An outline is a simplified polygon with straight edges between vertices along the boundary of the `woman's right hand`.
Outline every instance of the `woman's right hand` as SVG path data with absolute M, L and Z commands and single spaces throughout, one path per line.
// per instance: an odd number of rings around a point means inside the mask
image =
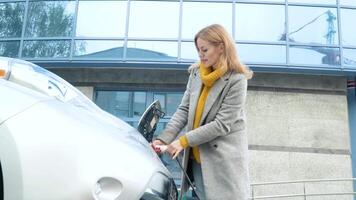
M 162 148 L 161 150 L 160 146 L 164 146 L 165 144 L 162 140 L 156 139 L 158 140 L 154 140 L 151 144 L 151 146 L 155 152 L 159 154 L 162 153 Z
M 153 141 L 152 144 L 153 146 L 160 145 L 167 145 L 161 140 L 157 139 Z

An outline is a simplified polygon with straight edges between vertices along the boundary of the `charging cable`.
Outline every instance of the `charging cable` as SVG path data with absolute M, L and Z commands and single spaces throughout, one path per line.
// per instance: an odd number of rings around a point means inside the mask
M 184 169 L 181 163 L 178 158 L 178 157 L 176 158 L 175 159 L 178 164 L 180 168 L 187 180 L 189 185 L 192 189 L 196 196 L 198 200 L 200 200 L 200 199 L 195 189 L 194 185 L 190 179 L 188 174 L 187 173 Z M 167 145 L 155 145 L 151 144 L 152 147 L 156 153 L 164 153 L 167 149 Z

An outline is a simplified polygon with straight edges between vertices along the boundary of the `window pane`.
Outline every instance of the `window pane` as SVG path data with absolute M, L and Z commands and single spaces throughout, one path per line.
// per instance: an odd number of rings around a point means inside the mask
M 356 9 L 341 9 L 341 17 L 342 19 L 341 23 L 342 33 L 342 37 L 343 45 L 355 45 L 356 47 L 356 34 L 355 36 L 356 30 L 355 22 L 356 16 Z
M 123 55 L 123 41 L 119 41 L 87 40 L 76 40 L 75 43 L 75 49 L 74 56 L 81 58 L 111 58 L 122 59 Z
M 290 51 L 290 62 L 294 64 L 312 64 L 319 65 L 323 64 L 332 65 L 340 65 L 340 56 L 339 49 L 337 48 L 320 47 L 298 46 L 291 46 Z
M 70 53 L 70 41 L 68 40 L 59 40 L 55 41 L 24 41 L 23 53 L 22 54 L 23 57 L 37 58 L 41 57 L 42 59 L 43 57 L 50 58 L 69 57 Z
M 127 3 L 124 1 L 80 1 L 78 10 L 77 23 L 76 36 L 97 37 L 124 37 L 125 31 L 126 17 Z
M 330 8 L 307 7 L 295 6 L 290 6 L 289 9 L 289 37 L 292 42 L 310 43 L 329 44 L 338 44 L 338 39 L 337 18 L 336 9 Z
M 165 94 L 161 94 L 155 93 L 154 96 L 154 100 L 159 100 L 161 107 L 162 111 L 166 113 L 166 105 L 165 96 L 166 96 Z
M 24 3 L 22 2 L 18 2 L 16 3 L 0 3 L 0 38 L 15 37 L 21 37 L 23 21 L 24 17 Z
M 51 37 L 66 36 L 70 36 L 72 32 L 73 26 L 75 3 L 74 1 L 33 1 L 35 2 L 30 2 L 29 7 L 26 30 L 25 35 L 28 37 Z
M 342 5 L 351 6 L 356 6 L 356 1 L 354 0 L 340 0 L 340 4 Z
M 132 60 L 148 60 L 169 61 L 176 61 L 177 59 L 177 43 L 175 42 L 163 42 L 153 41 L 129 41 L 128 44 L 127 55 L 127 59 Z
M 141 117 L 144 112 L 146 109 L 146 92 L 134 92 L 133 101 L 133 117 Z
M 18 55 L 20 43 L 19 41 L 8 41 L 4 42 L 0 42 L 0 56 L 11 57 L 18 57 Z
M 336 5 L 336 0 L 312 0 L 314 1 L 308 0 L 288 0 L 289 3 L 305 3 L 320 4 L 325 4 L 332 5 Z
M 178 36 L 179 11 L 179 2 L 164 2 L 142 1 L 132 1 L 130 7 L 130 22 L 128 36 L 131 37 L 156 38 L 177 38 Z
M 166 125 L 166 123 L 160 122 L 157 124 L 156 130 L 155 130 L 153 138 L 157 138 L 157 136 L 159 136 L 162 132 L 164 129 Z
M 236 9 L 236 30 L 235 39 L 238 40 L 266 41 L 280 41 L 285 31 L 285 7 L 281 5 L 267 5 L 241 4 L 237 4 Z
M 183 93 L 168 93 L 167 96 L 167 106 L 166 117 L 169 117 L 173 115 L 181 102 L 182 96 L 183 98 Z
M 182 26 L 182 38 L 193 39 L 195 35 L 198 31 L 206 26 L 216 23 L 223 25 L 232 35 L 232 3 L 213 3 L 191 2 L 183 2 Z
M 267 45 L 245 44 L 238 44 L 237 50 L 243 62 L 258 62 L 279 63 L 286 63 L 286 47 L 281 45 Z
M 97 93 L 95 103 L 104 110 L 118 117 L 129 117 L 130 109 L 130 92 L 109 91 L 97 91 Z
M 276 2 L 285 3 L 285 0 L 250 0 L 248 1 L 255 2 Z
M 352 66 L 356 68 L 356 49 L 344 49 L 343 53 L 344 59 L 344 64 L 347 65 Z
M 186 62 L 195 62 L 199 60 L 198 54 L 195 46 L 194 42 L 182 42 L 181 45 L 181 61 Z

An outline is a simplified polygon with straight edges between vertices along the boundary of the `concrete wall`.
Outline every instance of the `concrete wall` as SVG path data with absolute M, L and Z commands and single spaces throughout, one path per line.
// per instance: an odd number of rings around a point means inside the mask
M 256 73 L 253 79 L 249 81 L 249 86 L 247 100 L 247 111 L 250 157 L 251 183 L 282 181 L 290 181 L 308 179 L 321 179 L 352 178 L 351 154 L 348 121 L 348 113 L 346 89 L 346 78 L 341 76 L 326 76 L 268 73 Z M 53 71 L 76 85 L 89 97 L 93 96 L 94 87 L 118 89 L 161 89 L 184 90 L 188 75 L 186 70 L 121 69 L 117 70 L 104 68 L 70 69 L 54 69 Z M 352 192 L 352 182 L 328 182 L 326 183 L 309 183 L 305 185 L 298 183 L 283 185 L 257 186 L 253 188 L 254 194 L 258 196 L 285 194 L 299 194 L 304 192 L 313 193 Z M 307 197 L 308 200 L 321 199 L 352 199 L 352 196 Z M 304 197 L 296 197 L 291 199 L 304 199 Z
M 346 80 L 342 77 L 331 77 L 319 76 L 265 74 L 257 79 L 251 81 L 251 87 L 248 92 L 247 105 L 248 135 L 249 133 L 251 182 L 264 182 L 285 181 L 309 179 L 327 179 L 352 178 L 352 174 L 350 142 L 348 124 L 348 113 L 346 93 Z M 261 196 L 291 194 L 303 194 L 304 190 L 308 193 L 319 193 L 352 192 L 353 188 L 352 182 L 326 182 L 324 183 L 308 183 L 304 186 L 300 183 L 281 185 L 259 186 L 253 187 L 254 195 Z M 306 199 L 354 199 L 350 196 L 314 196 Z M 295 197 L 287 199 L 304 199 L 304 197 Z
M 79 90 L 91 100 L 93 100 L 94 96 L 94 87 L 90 86 L 77 86 L 76 88 Z

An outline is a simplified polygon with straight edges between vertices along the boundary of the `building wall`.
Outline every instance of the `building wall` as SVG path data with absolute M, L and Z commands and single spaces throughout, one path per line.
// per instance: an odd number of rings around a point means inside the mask
M 85 95 L 90 99 L 93 100 L 94 91 L 94 87 L 90 86 L 77 86 L 77 90 L 78 89 Z
M 352 172 L 350 143 L 348 127 L 347 101 L 345 94 L 305 91 L 294 92 L 288 91 L 268 91 L 261 89 L 257 90 L 249 90 L 248 94 L 247 109 L 248 128 L 251 164 L 250 162 L 251 183 L 315 179 L 325 179 L 352 178 Z M 303 184 L 289 184 L 287 185 L 277 185 L 266 187 L 259 186 L 254 187 L 254 194 L 259 196 L 292 193 L 303 193 Z M 307 184 L 306 187 L 307 192 L 321 193 L 340 192 L 352 191 L 352 182 L 339 183 Z M 352 199 L 351 196 L 342 196 L 337 199 Z M 319 199 L 335 199 L 335 196 L 326 198 L 324 197 Z

